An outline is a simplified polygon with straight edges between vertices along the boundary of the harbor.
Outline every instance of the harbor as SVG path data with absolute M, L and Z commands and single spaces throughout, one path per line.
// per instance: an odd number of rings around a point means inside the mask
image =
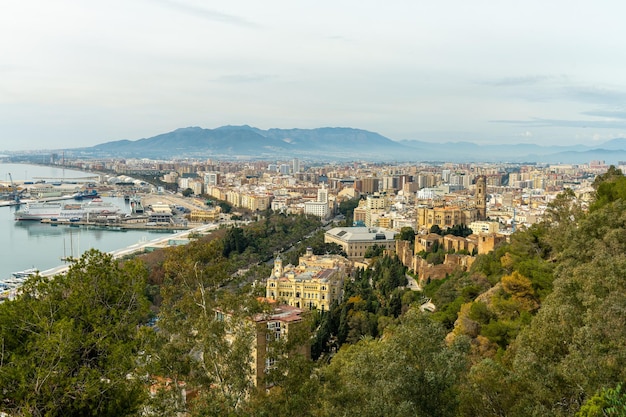
M 41 199 L 34 199 L 21 194 L 19 204 L 13 199 L 0 201 L 0 291 L 6 291 L 9 286 L 19 285 L 25 277 L 17 277 L 12 274 L 35 269 L 42 275 L 49 276 L 62 272 L 70 265 L 63 260 L 80 256 L 85 251 L 92 248 L 120 257 L 139 252 L 177 244 L 184 244 L 187 235 L 195 231 L 202 233 L 218 227 L 216 223 L 203 224 L 187 222 L 183 215 L 186 210 L 200 208 L 199 203 L 188 200 L 185 207 L 181 207 L 181 201 L 173 196 L 154 193 L 127 192 L 103 182 L 98 188 L 99 196 L 103 201 L 119 208 L 115 213 L 106 215 L 75 216 L 66 218 L 52 217 L 35 220 L 16 220 L 16 213 L 31 203 L 41 203 Z M 0 164 L 0 179 L 7 178 L 3 183 L 25 184 L 30 188 L 34 178 L 27 176 L 26 170 L 35 177 L 68 178 L 67 183 L 53 186 L 62 189 L 60 195 L 46 197 L 44 201 L 55 201 L 72 205 L 86 204 L 92 200 L 88 197 L 82 201 L 74 199 L 75 194 L 85 189 L 85 185 L 73 184 L 72 177 L 83 177 L 93 181 L 85 172 L 65 170 L 53 167 L 13 164 Z M 153 205 L 157 207 L 179 209 L 177 214 L 162 213 L 152 217 L 146 208 Z M 16 172 L 24 172 L 24 177 L 17 178 Z M 9 181 L 7 171 L 14 173 Z M 136 203 L 143 203 L 139 211 Z
M 107 252 L 115 259 L 151 251 L 188 243 L 190 234 L 199 235 L 207 234 L 218 228 L 218 224 L 208 224 L 195 227 L 195 228 L 155 238 L 149 241 L 140 241 L 126 247 Z M 52 277 L 67 272 L 71 264 L 71 260 L 73 256 L 73 248 L 70 248 L 70 256 L 64 256 L 65 262 L 54 267 L 43 270 L 39 270 L 36 268 L 29 268 L 25 270 L 13 272 L 9 278 L 0 281 L 0 302 L 6 299 L 11 299 L 17 295 L 24 282 L 31 276 L 37 274 L 44 277 Z M 79 252 L 77 252 L 77 257 L 79 256 Z

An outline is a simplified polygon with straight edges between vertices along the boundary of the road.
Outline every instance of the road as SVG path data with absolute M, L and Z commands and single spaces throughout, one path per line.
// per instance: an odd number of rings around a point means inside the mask
M 422 289 L 414 278 L 407 274 L 406 273 L 406 277 L 408 281 L 408 283 L 407 288 L 411 289 L 413 291 L 422 291 Z

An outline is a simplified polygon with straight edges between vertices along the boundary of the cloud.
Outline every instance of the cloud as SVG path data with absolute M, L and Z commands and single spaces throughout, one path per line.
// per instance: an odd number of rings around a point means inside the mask
M 576 86 L 565 88 L 564 95 L 568 98 L 581 102 L 598 104 L 610 106 L 619 106 L 626 102 L 626 92 L 620 90 L 594 86 Z
M 226 75 L 219 77 L 214 80 L 215 82 L 224 83 L 252 83 L 263 82 L 276 77 L 275 75 L 267 74 L 235 74 L 233 75 Z
M 592 111 L 585 111 L 580 114 L 591 116 L 616 119 L 626 119 L 626 110 L 594 110 Z
M 528 76 L 507 77 L 494 80 L 490 81 L 485 81 L 480 84 L 496 86 L 512 87 L 517 86 L 525 86 L 539 84 L 547 81 L 564 80 L 568 77 L 562 75 L 526 75 Z
M 157 0 L 157 2 L 164 6 L 172 9 L 192 16 L 214 21 L 240 26 L 255 28 L 260 26 L 257 23 L 249 21 L 238 16 L 226 14 L 215 10 L 208 9 L 180 1 L 170 0 Z
M 626 128 L 626 120 L 623 121 L 619 120 L 571 120 L 553 119 L 533 118 L 530 120 L 491 120 L 490 123 L 509 124 L 518 126 L 533 127 L 537 128 L 540 127 L 556 127 L 579 128 L 598 128 L 602 129 L 607 128 L 616 129 L 614 128 L 622 129 Z
M 346 42 L 350 42 L 354 41 L 350 38 L 340 35 L 330 35 L 332 36 L 327 36 L 326 39 L 333 41 L 340 41 Z

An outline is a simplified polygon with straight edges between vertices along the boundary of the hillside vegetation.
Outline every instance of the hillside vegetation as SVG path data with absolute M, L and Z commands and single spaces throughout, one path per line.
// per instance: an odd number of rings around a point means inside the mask
M 265 292 L 261 281 L 271 273 L 266 262 L 276 252 L 295 245 L 285 256 L 293 263 L 308 243 L 319 251 L 329 250 L 320 242 L 319 221 L 306 217 L 271 214 L 249 227 L 228 229 L 222 236 L 163 251 L 147 263 L 136 260 L 120 263 L 96 251 L 88 252 L 62 277 L 49 281 L 37 277 L 29 282 L 23 297 L 0 305 L 0 410 L 16 416 L 146 415 L 233 416 L 536 416 L 626 416 L 626 396 L 622 387 L 626 379 L 626 178 L 614 168 L 595 181 L 596 198 L 588 208 L 580 205 L 572 191 L 565 191 L 551 204 L 544 222 L 514 234 L 509 242 L 476 259 L 470 271 L 455 273 L 443 280 L 432 280 L 421 293 L 406 289 L 406 270 L 395 257 L 377 256 L 369 269 L 356 269 L 345 285 L 345 298 L 325 313 L 311 311 L 303 332 L 271 346 L 277 357 L 275 369 L 266 376 L 272 390 L 256 390 L 250 382 L 250 335 L 241 323 L 251 314 L 269 309 L 255 298 Z M 310 339 L 312 359 L 294 353 L 294 345 Z M 437 307 L 436 313 L 421 313 L 418 307 L 429 297 Z M 214 319 L 216 309 L 229 312 L 233 319 L 227 322 Z

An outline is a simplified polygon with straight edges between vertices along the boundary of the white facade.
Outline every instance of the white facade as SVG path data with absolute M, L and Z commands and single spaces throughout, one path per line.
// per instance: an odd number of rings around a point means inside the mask
M 489 234 L 494 233 L 498 233 L 500 229 L 500 225 L 499 222 L 487 221 L 474 221 L 467 226 L 476 234 L 483 233 L 487 233 Z
M 304 202 L 304 213 L 314 215 L 324 219 L 328 217 L 330 213 L 329 207 L 327 203 L 319 202 Z

